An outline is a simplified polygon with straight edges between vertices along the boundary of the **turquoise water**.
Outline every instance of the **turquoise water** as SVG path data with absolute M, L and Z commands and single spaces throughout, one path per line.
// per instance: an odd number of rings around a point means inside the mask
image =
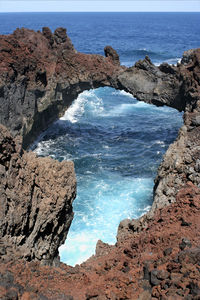
M 37 145 L 36 152 L 42 156 L 50 155 L 54 158 L 60 160 L 74 160 L 78 186 L 77 197 L 74 203 L 75 216 L 65 245 L 60 247 L 60 254 L 62 261 L 72 265 L 83 261 L 94 253 L 97 240 L 100 239 L 108 243 L 115 244 L 117 228 L 120 221 L 125 218 L 135 218 L 149 210 L 152 200 L 153 180 L 155 176 L 157 167 L 169 144 L 175 139 L 178 129 L 182 123 L 181 114 L 173 109 L 165 107 L 159 108 L 155 106 L 139 102 L 129 94 L 123 91 L 117 91 L 111 88 L 100 88 L 95 90 L 85 91 L 77 98 L 62 118 L 50 127 Z

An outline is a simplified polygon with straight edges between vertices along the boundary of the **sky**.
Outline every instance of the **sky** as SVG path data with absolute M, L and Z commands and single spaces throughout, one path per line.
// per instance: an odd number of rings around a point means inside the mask
M 156 12 L 160 11 L 177 12 L 200 12 L 200 0 L 56 0 L 4 0 L 0 0 L 0 12 L 68 12 L 101 11 L 130 11 L 128 12 L 134 11 L 138 12 L 141 11 L 152 11 Z

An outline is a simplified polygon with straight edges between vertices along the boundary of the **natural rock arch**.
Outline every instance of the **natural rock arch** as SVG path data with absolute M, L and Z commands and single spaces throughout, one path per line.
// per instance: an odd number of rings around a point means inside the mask
M 61 116 L 80 92 L 93 88 L 109 86 L 119 89 L 123 89 L 131 93 L 139 100 L 158 105 L 167 105 L 175 108 L 179 110 L 184 110 L 186 106 L 191 110 L 196 104 L 197 100 L 194 96 L 194 88 L 195 82 L 190 82 L 192 72 L 199 60 L 199 51 L 186 52 L 182 63 L 176 67 L 164 64 L 158 67 L 154 66 L 147 56 L 143 61 L 138 61 L 131 69 L 120 65 L 119 57 L 116 51 L 109 46 L 105 47 L 105 57 L 98 55 L 87 55 L 76 51 L 66 33 L 66 28 L 57 28 L 53 35 L 49 28 L 45 27 L 42 32 L 25 29 L 18 29 L 11 35 L 0 37 L 1 50 L 0 55 L 0 70 L 1 74 L 0 91 L 0 123 L 9 128 L 14 136 L 20 134 L 23 138 L 23 147 L 26 148 L 44 130 L 54 121 Z M 192 63 L 193 67 L 189 68 L 187 63 Z

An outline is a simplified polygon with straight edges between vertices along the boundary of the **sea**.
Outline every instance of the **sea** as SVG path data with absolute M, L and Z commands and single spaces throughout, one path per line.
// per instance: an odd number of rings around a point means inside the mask
M 49 156 L 60 161 L 65 160 L 72 160 L 75 166 L 77 181 L 77 196 L 73 204 L 74 218 L 65 243 L 59 250 L 61 261 L 73 266 L 82 262 L 95 253 L 95 245 L 100 238 L 104 243 L 115 244 L 118 225 L 120 221 L 126 218 L 137 218 L 149 210 L 153 200 L 153 187 L 158 167 L 169 145 L 176 139 L 178 131 L 182 124 L 182 113 L 168 107 L 158 107 L 137 101 L 131 94 L 106 87 L 93 90 L 88 90 L 81 93 L 61 119 L 52 124 L 35 142 L 31 149 L 41 156 Z M 36 30 L 41 30 L 43 26 L 48 26 L 52 31 L 59 27 L 65 27 L 76 49 L 81 52 L 104 55 L 104 47 L 109 44 L 119 53 L 121 64 L 130 67 L 138 60 L 143 59 L 147 54 L 156 65 L 166 62 L 170 64 L 177 64 L 185 50 L 200 47 L 200 13 L 0 13 L 0 34 L 9 34 L 19 27 L 24 27 Z

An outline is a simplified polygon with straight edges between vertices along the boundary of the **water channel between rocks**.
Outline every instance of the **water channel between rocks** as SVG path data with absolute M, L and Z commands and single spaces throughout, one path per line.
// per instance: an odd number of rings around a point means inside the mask
M 34 151 L 41 156 L 50 156 L 60 161 L 65 160 L 74 160 L 77 179 L 77 197 L 73 204 L 75 215 L 65 245 L 60 247 L 61 260 L 71 266 L 82 262 L 95 253 L 95 246 L 98 239 L 111 244 L 115 244 L 117 229 L 120 221 L 125 218 L 136 218 L 148 211 L 152 202 L 153 183 L 158 166 L 169 145 L 174 141 L 182 124 L 182 114 L 170 107 L 158 107 L 140 102 L 135 99 L 128 93 L 110 88 L 101 88 L 94 90 L 86 91 L 79 95 L 61 119 L 51 125 L 36 144 Z

